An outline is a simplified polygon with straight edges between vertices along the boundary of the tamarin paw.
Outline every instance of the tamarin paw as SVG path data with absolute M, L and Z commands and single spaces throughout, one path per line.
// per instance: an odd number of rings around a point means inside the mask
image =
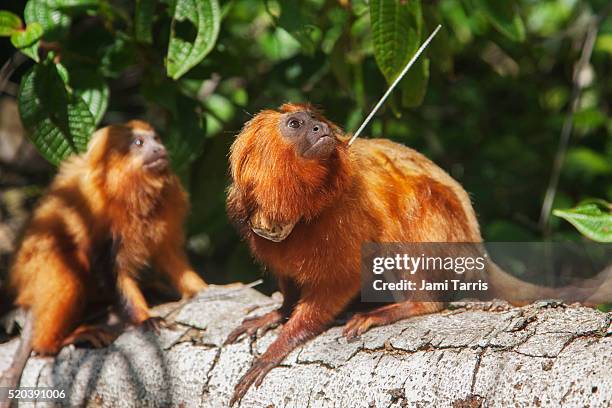
M 106 325 L 94 325 L 92 326 L 82 326 L 78 328 L 62 342 L 62 346 L 85 343 L 91 344 L 95 348 L 101 348 L 109 346 L 120 334 L 120 327 L 113 327 Z
M 238 341 L 239 338 L 244 334 L 250 337 L 261 337 L 269 330 L 279 325 L 283 319 L 282 314 L 276 310 L 259 317 L 245 319 L 242 324 L 230 333 L 224 343 L 225 344 L 232 344 Z
M 258 359 L 253 364 L 251 368 L 247 372 L 239 381 L 235 388 L 235 392 L 230 401 L 230 406 L 233 406 L 236 402 L 240 402 L 251 386 L 259 387 L 267 373 L 274 368 L 280 363 L 279 361 Z
M 140 324 L 147 330 L 153 331 L 156 335 L 160 333 L 161 329 L 166 329 L 173 330 L 176 326 L 175 322 L 170 322 L 159 316 L 155 316 L 147 319 Z

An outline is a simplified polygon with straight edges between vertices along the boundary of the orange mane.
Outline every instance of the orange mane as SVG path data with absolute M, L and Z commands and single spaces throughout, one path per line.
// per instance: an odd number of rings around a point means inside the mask
M 234 187 L 240 190 L 242 196 L 247 198 L 246 208 L 257 208 L 265 213 L 270 220 L 279 221 L 295 220 L 302 217 L 306 220 L 310 220 L 350 186 L 352 169 L 348 154 L 346 142 L 341 140 L 333 154 L 326 161 L 305 159 L 299 156 L 289 142 L 283 138 L 278 128 L 280 116 L 284 113 L 306 110 L 320 116 L 320 113 L 308 104 L 283 104 L 279 110 L 264 110 L 246 123 L 232 146 L 230 151 L 231 173 L 234 183 Z M 325 120 L 334 131 L 336 137 L 341 136 L 338 128 L 330 122 L 321 117 L 320 120 Z

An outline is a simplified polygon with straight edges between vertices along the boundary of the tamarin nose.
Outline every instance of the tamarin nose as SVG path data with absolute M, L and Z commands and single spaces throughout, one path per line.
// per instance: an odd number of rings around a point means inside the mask
M 165 148 L 162 146 L 157 146 L 153 148 L 153 154 L 157 156 L 164 157 L 165 157 L 167 153 Z
M 323 123 L 316 123 L 313 128 L 313 132 L 323 134 L 321 135 L 326 135 L 330 133 L 329 131 L 329 127 L 327 124 Z

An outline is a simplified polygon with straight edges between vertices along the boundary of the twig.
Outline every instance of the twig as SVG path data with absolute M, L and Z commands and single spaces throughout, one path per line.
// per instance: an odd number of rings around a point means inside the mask
M 553 164 L 552 172 L 543 202 L 540 215 L 539 226 L 545 236 L 550 236 L 550 227 L 549 223 L 552 207 L 558 186 L 560 176 L 573 127 L 573 122 L 574 116 L 578 108 L 582 89 L 584 85 L 580 77 L 590 60 L 601 22 L 605 19 L 612 9 L 612 4 L 607 6 L 600 15 L 594 17 L 587 29 L 580 57 L 575 66 L 572 80 L 573 86 L 568 111 L 565 118 Z
M 0 93 L 4 92 L 8 82 L 13 73 L 20 65 L 24 63 L 27 59 L 24 55 L 17 51 L 5 62 L 0 70 Z

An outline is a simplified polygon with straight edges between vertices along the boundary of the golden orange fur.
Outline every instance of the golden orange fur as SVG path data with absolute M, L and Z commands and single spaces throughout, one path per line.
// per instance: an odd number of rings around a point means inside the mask
M 345 307 L 359 294 L 361 245 L 367 242 L 481 242 L 479 227 L 467 193 L 456 181 L 428 159 L 412 149 L 384 139 L 357 140 L 350 148 L 340 130 L 308 105 L 286 103 L 278 110 L 264 110 L 246 124 L 231 148 L 230 165 L 232 180 L 227 199 L 228 216 L 235 222 L 255 257 L 270 268 L 278 279 L 285 300 L 281 309 L 260 318 L 246 322 L 228 337 L 228 342 L 235 341 L 242 333 L 253 334 L 258 329 L 263 330 L 288 318 L 278 338 L 238 384 L 233 401 L 240 399 L 252 384 L 257 383 L 295 347 L 324 330 Z M 285 113 L 307 111 L 321 123 L 328 123 L 338 141 L 332 155 L 323 159 L 307 159 L 296 153 L 293 143 L 279 133 L 279 122 Z M 349 334 L 412 315 L 435 312 L 442 307 L 438 302 L 404 302 L 381 309 L 370 315 L 357 315 L 347 326 Z M 279 224 L 297 222 L 291 234 L 283 242 L 272 242 L 254 234 L 248 223 L 255 215 Z
M 55 354 L 81 322 L 84 306 L 91 301 L 118 293 L 132 322 L 140 325 L 150 318 L 147 304 L 137 284 L 138 273 L 150 260 L 158 271 L 168 277 L 183 296 L 190 296 L 205 287 L 205 282 L 191 269 L 183 249 L 184 240 L 182 223 L 188 210 L 188 201 L 177 177 L 169 171 L 148 171 L 143 169 L 143 158 L 129 149 L 135 133 L 142 132 L 150 137 L 155 133 L 149 124 L 139 121 L 133 121 L 123 125 L 114 125 L 101 129 L 93 135 L 87 153 L 68 158 L 61 166 L 56 177 L 35 211 L 16 255 L 10 274 L 11 283 L 17 294 L 17 304 L 31 310 L 33 318 L 33 350 L 45 354 Z

